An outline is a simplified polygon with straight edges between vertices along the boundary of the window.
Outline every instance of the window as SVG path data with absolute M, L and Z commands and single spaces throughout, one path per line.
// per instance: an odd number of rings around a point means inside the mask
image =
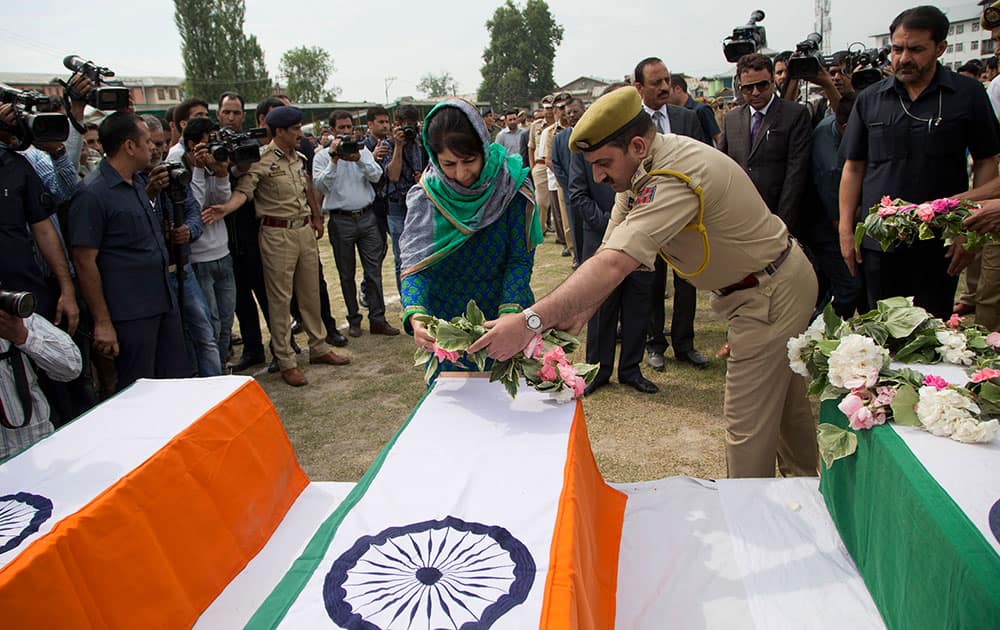
M 964 47 L 964 43 L 958 42 L 960 43 L 955 44 L 955 52 L 963 52 Z
M 950 54 L 954 52 L 954 45 L 948 45 L 946 51 L 946 52 Z
M 955 29 L 954 25 L 950 26 L 949 27 L 948 34 L 949 36 L 954 35 L 955 31 Z
M 166 90 L 163 88 L 157 88 L 156 92 L 158 101 L 162 101 L 166 100 Z
M 978 21 L 974 21 L 972 24 L 971 28 L 971 32 L 977 32 L 980 30 L 980 26 Z
M 955 26 L 955 34 L 963 34 L 964 32 L 964 24 L 959 24 Z
M 890 43 L 890 38 L 888 37 L 883 37 L 882 40 L 882 46 L 888 46 Z
M 979 45 L 979 41 L 972 41 L 970 44 L 970 50 L 978 50 Z
M 991 39 L 981 40 L 980 50 L 980 54 L 985 55 L 990 55 L 994 53 L 995 48 L 994 43 Z
M 174 100 L 179 100 L 178 92 L 177 88 L 171 88 L 170 91 L 170 97 Z

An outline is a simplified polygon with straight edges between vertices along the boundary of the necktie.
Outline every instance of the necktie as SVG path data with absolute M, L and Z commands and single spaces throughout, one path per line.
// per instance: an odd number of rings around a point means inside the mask
M 758 133 L 764 116 L 762 112 L 758 111 L 753 114 L 750 130 L 751 140 L 751 147 L 756 142 Z
M 664 116 L 663 112 L 660 110 L 658 110 L 653 113 L 653 119 L 659 133 L 665 133 Z

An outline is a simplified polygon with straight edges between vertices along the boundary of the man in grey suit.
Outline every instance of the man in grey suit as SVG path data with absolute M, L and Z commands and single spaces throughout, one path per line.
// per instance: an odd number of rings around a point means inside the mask
M 650 57 L 638 62 L 633 75 L 634 85 L 642 98 L 644 110 L 652 117 L 658 133 L 667 134 L 671 133 L 692 137 L 711 146 L 713 142 L 705 133 L 699 119 L 693 111 L 669 103 L 671 74 L 661 59 Z M 708 361 L 694 347 L 694 320 L 696 309 L 696 291 L 694 287 L 675 273 L 673 307 L 670 334 L 676 359 L 699 368 L 707 367 Z M 665 291 L 667 271 L 666 265 L 662 259 L 657 259 L 651 287 L 651 306 L 646 364 L 661 372 L 664 368 L 664 353 L 669 345 L 664 334 L 665 313 L 663 296 Z
M 720 148 L 746 171 L 769 209 L 783 220 L 794 237 L 800 234 L 801 203 L 809 174 L 812 131 L 808 109 L 804 105 L 783 100 L 775 94 L 773 65 L 769 57 L 755 53 L 742 56 L 737 63 L 737 74 L 746 104 L 727 113 Z

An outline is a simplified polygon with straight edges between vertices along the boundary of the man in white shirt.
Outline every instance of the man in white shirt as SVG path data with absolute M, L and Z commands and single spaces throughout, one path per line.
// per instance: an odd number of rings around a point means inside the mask
M 349 336 L 360 337 L 362 332 L 356 281 L 356 250 L 362 262 L 369 313 L 369 329 L 372 334 L 398 335 L 400 331 L 386 321 L 381 268 L 384 248 L 373 204 L 375 193 L 373 186 L 382 177 L 382 169 L 362 141 L 353 139 L 353 118 L 349 112 L 338 110 L 331 114 L 330 125 L 335 135 L 329 146 L 315 154 L 313 164 L 313 181 L 316 190 L 323 195 L 322 210 L 329 215 L 328 232 L 340 278 L 343 295 L 348 312 Z

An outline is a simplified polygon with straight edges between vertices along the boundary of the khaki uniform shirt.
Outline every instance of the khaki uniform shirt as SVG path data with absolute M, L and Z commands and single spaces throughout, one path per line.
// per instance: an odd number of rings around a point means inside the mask
M 545 119 L 545 118 L 533 121 L 529 128 L 529 140 L 528 145 L 530 150 L 534 151 L 536 155 L 536 159 L 538 159 L 539 142 L 542 131 L 547 125 Z
M 261 159 L 250 167 L 249 171 L 240 177 L 234 189 L 246 195 L 249 200 L 255 200 L 256 213 L 259 218 L 265 216 L 288 220 L 311 216 L 311 210 L 307 200 L 307 179 L 305 171 L 305 158 L 297 152 L 286 154 L 272 141 L 261 150 Z
M 696 140 L 683 136 L 658 134 L 653 142 L 650 154 L 640 165 L 633 178 L 631 190 L 618 194 L 604 239 L 604 247 L 624 252 L 639 261 L 643 269 L 652 271 L 658 251 L 683 273 L 693 273 L 701 264 L 705 255 L 699 231 L 684 227 L 696 222 L 699 211 L 699 198 L 684 181 L 675 177 L 658 175 L 650 176 L 649 171 L 667 169 L 685 174 L 703 190 L 705 205 L 703 222 L 707 230 L 710 249 L 710 261 L 702 273 L 685 279 L 699 289 L 716 290 L 738 282 L 750 274 L 759 272 L 779 257 L 788 245 L 788 231 L 780 218 L 770 212 L 747 175 L 737 164 L 723 153 Z

